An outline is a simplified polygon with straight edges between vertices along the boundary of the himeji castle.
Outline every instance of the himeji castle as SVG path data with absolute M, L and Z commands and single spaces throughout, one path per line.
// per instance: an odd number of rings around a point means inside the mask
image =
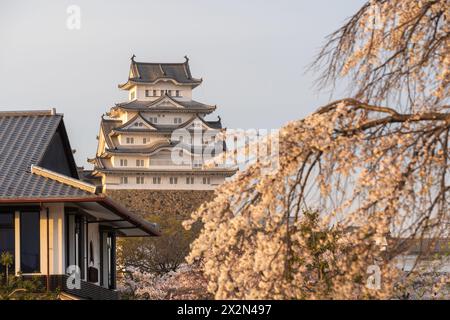
M 223 129 L 220 117 L 213 121 L 205 118 L 216 110 L 216 106 L 198 102 L 192 99 L 192 90 L 202 83 L 202 79 L 194 78 L 191 74 L 188 57 L 181 63 L 159 63 L 137 62 L 133 54 L 127 81 L 117 87 L 128 92 L 128 101 L 116 104 L 101 119 L 96 156 L 87 160 L 95 166 L 86 178 L 100 181 L 104 189 L 146 189 L 169 190 L 212 190 L 237 171 L 236 168 L 219 164 L 205 166 L 205 160 L 224 151 L 226 147 L 219 137 Z

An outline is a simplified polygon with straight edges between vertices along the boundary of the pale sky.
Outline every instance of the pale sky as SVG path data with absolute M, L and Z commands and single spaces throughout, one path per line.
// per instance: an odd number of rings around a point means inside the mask
M 38 1 L 0 0 L 0 110 L 20 110 L 56 108 L 57 112 L 63 113 L 72 147 L 77 150 L 75 156 L 78 165 L 88 167 L 85 158 L 95 156 L 100 116 L 116 103 L 126 101 L 126 93 L 118 89 L 117 84 L 127 81 L 130 59 L 134 52 L 137 61 L 154 62 L 182 62 L 188 54 L 193 77 L 203 78 L 203 84 L 194 90 L 193 97 L 197 101 L 217 105 L 218 109 L 210 118 L 220 115 L 225 126 L 229 128 L 248 128 L 267 129 L 278 128 L 289 121 L 303 117 L 331 98 L 326 93 L 319 94 L 312 86 L 315 74 L 305 74 L 305 69 L 317 53 L 326 36 L 337 28 L 363 4 L 365 0 L 332 0 L 252 1 L 140 0 L 115 1 L 97 0 L 42 0 Z M 65 24 L 68 16 L 66 12 L 68 5 L 78 5 L 81 10 L 81 30 L 69 30 Z

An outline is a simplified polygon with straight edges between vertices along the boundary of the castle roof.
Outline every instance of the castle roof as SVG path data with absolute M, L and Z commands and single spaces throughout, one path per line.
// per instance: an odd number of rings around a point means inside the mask
M 177 84 L 182 85 L 190 85 L 194 87 L 200 85 L 203 79 L 197 79 L 192 77 L 189 66 L 189 59 L 185 56 L 185 61 L 181 63 L 165 63 L 143 62 L 138 62 L 134 60 L 134 54 L 131 60 L 129 77 L 126 83 L 118 85 L 120 89 L 128 89 L 131 85 L 140 83 L 153 84 L 162 80 L 171 80 Z
M 148 146 L 143 147 L 131 148 L 109 148 L 105 149 L 105 155 L 123 154 L 134 155 L 138 154 L 142 155 L 146 155 L 155 153 L 163 149 L 170 149 L 174 148 L 181 149 L 188 151 L 192 154 L 203 154 L 208 147 L 204 146 L 197 147 L 190 145 L 179 142 L 181 141 L 168 140 L 164 140 L 158 141 Z M 224 142 L 217 142 L 217 149 L 225 150 Z M 215 154 L 215 148 L 211 152 L 214 157 Z
M 209 113 L 215 110 L 216 106 L 205 104 L 192 100 L 183 100 L 175 98 L 166 94 L 156 100 L 152 101 L 148 101 L 136 100 L 118 103 L 112 108 L 119 108 L 124 110 L 135 111 L 163 111 L 186 112 L 204 112 Z M 176 104 L 172 106 L 164 106 L 160 104 L 165 100 Z
M 200 116 L 196 114 L 194 115 L 183 123 L 175 125 L 168 125 L 151 123 L 143 116 L 141 112 L 138 112 L 137 114 L 124 124 L 120 124 L 120 120 L 112 120 L 102 119 L 102 124 L 103 132 L 108 135 L 107 145 L 113 145 L 110 133 L 112 132 L 121 133 L 119 132 L 138 133 L 150 132 L 165 133 L 171 133 L 176 130 L 185 128 L 189 126 L 193 121 L 197 119 L 204 123 L 209 129 L 213 129 L 218 130 L 222 129 L 222 125 L 220 117 L 215 121 L 208 121 L 204 119 Z M 133 123 L 138 119 L 139 119 L 145 123 L 148 127 L 147 128 L 130 126 Z

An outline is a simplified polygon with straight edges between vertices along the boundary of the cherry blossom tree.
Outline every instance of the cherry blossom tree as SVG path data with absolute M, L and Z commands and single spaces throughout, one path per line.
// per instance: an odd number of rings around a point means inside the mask
M 277 171 L 264 170 L 270 159 L 263 157 L 217 189 L 215 199 L 198 209 L 184 225 L 188 228 L 196 221 L 203 222 L 203 229 L 193 244 L 188 260 L 204 262 L 203 272 L 208 282 L 208 289 L 217 299 L 260 299 L 389 298 L 398 296 L 398 291 L 406 281 L 405 274 L 396 265 L 399 257 L 410 249 L 410 243 L 422 246 L 416 262 L 427 257 L 427 249 L 448 238 L 449 202 L 450 187 L 448 173 L 450 117 L 448 101 L 449 91 L 449 0 L 374 0 L 368 2 L 338 30 L 331 35 L 310 70 L 321 73 L 318 84 L 322 89 L 347 81 L 350 87 L 349 98 L 340 99 L 319 108 L 306 118 L 288 123 L 279 132 L 279 167 Z M 368 285 L 369 272 L 376 265 L 380 285 Z
M 190 265 L 183 264 L 175 270 L 162 274 L 143 271 L 137 268 L 128 270 L 128 271 L 121 280 L 119 284 L 119 289 L 123 297 L 127 297 L 131 299 L 140 299 L 161 300 L 168 299 L 172 300 L 189 299 L 210 299 L 212 296 L 206 291 L 206 281 L 200 269 L 198 264 Z

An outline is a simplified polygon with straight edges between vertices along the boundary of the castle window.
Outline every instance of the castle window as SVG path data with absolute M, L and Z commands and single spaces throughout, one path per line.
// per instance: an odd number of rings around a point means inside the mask
M 132 91 L 130 95 L 130 100 L 134 100 L 135 98 L 136 92 L 134 91 Z
M 120 159 L 120 166 L 127 166 L 127 159 Z
M 193 163 L 193 167 L 196 168 L 200 168 L 202 165 L 202 161 L 198 159 L 194 159 Z
M 176 90 L 176 96 L 179 97 L 180 97 L 180 91 L 178 90 Z
M 153 184 L 161 184 L 161 177 L 153 177 Z
M 147 142 L 147 138 L 143 138 L 143 144 L 146 144 Z
M 171 96 L 172 96 L 172 90 L 168 90 L 168 95 Z
M 127 176 L 123 176 L 121 177 L 120 178 L 120 183 L 123 184 L 128 184 L 128 178 Z
M 140 175 L 136 176 L 136 184 L 144 184 L 144 176 L 138 176 Z
M 145 96 L 148 97 L 150 96 L 149 91 L 151 90 L 145 90 Z
M 194 184 L 194 177 L 186 177 L 186 184 Z
M 160 96 L 163 96 L 164 94 L 164 90 L 160 90 Z
M 126 143 L 129 144 L 134 144 L 134 137 L 127 137 L 126 139 Z
M 136 166 L 139 167 L 143 167 L 144 165 L 144 160 L 142 159 L 137 159 L 136 162 Z
M 151 123 L 157 123 L 158 121 L 157 122 L 157 117 L 150 117 L 149 120 Z
M 176 177 L 170 177 L 169 182 L 170 180 L 170 184 L 177 184 L 178 182 L 178 178 Z
M 203 177 L 203 184 L 210 184 L 210 177 Z
M 156 97 L 157 95 L 157 90 L 153 90 L 153 96 Z
M 182 122 L 182 118 L 176 117 L 174 119 L 174 123 L 177 124 L 181 124 Z

